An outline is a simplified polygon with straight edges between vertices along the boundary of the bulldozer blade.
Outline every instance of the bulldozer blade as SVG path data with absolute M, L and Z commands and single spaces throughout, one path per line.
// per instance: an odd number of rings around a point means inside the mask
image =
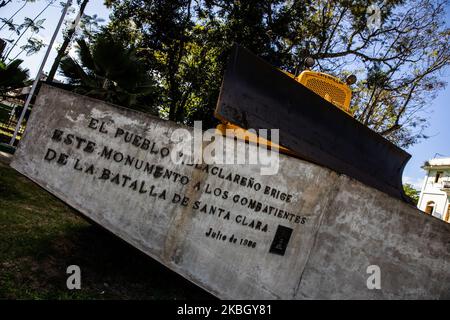
M 329 168 L 338 173 L 347 175 L 392 196 L 409 202 L 411 200 L 404 193 L 402 185 L 402 172 L 411 155 L 406 152 L 313 92 L 279 70 L 239 45 L 235 45 L 231 54 L 224 77 L 215 115 L 220 120 L 227 121 L 246 129 L 279 129 L 279 144 L 291 150 L 300 158 Z

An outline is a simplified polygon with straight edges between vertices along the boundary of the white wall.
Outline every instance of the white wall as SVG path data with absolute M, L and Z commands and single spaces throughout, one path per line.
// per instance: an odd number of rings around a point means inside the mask
M 443 181 L 450 181 L 450 170 L 430 169 L 427 174 L 421 193 L 418 204 L 418 208 L 424 212 L 428 202 L 431 201 L 435 202 L 435 208 L 433 212 L 433 216 L 437 217 L 442 219 L 444 214 L 447 210 L 449 203 L 449 197 L 446 192 L 441 191 Z M 443 172 L 437 183 L 435 182 L 435 178 L 438 171 Z

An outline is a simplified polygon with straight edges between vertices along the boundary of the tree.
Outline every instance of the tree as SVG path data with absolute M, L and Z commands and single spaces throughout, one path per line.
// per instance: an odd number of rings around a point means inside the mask
M 191 38 L 189 31 L 193 28 L 192 15 L 192 0 L 170 0 L 142 1 L 128 1 L 122 4 L 116 3 L 114 13 L 117 17 L 109 27 L 113 32 L 122 34 L 124 39 L 137 44 L 141 49 L 139 53 L 147 62 L 148 66 L 157 74 L 162 92 L 160 103 L 161 113 L 167 116 L 170 120 L 182 122 L 184 118 L 184 104 L 190 98 L 184 91 L 186 84 L 183 78 L 183 59 L 186 54 L 186 46 Z M 141 31 L 146 28 L 146 32 Z
M 356 88 L 353 103 L 357 119 L 402 147 L 406 147 L 427 136 L 422 133 L 426 126 L 426 108 L 431 100 L 445 84 L 438 79 L 439 72 L 450 63 L 449 30 L 445 28 L 444 18 L 444 8 L 446 1 L 401 1 L 385 1 L 380 8 L 384 23 L 377 29 L 367 28 L 367 17 L 361 14 L 366 7 L 348 7 L 337 4 L 323 8 L 323 12 L 333 12 L 328 18 L 320 19 L 322 27 L 326 31 L 323 38 L 315 41 L 310 50 L 312 56 L 321 61 L 321 69 L 326 72 L 337 73 L 339 69 L 347 68 L 349 58 L 353 59 L 352 64 L 360 68 L 361 80 Z M 349 30 L 347 26 L 350 22 L 354 27 Z
M 100 23 L 104 22 L 105 21 L 102 17 L 101 19 L 97 14 L 89 15 L 85 14 L 81 16 L 80 27 L 80 32 L 83 36 L 85 38 L 91 41 L 100 30 Z
M 413 201 L 415 205 L 417 205 L 419 200 L 420 192 L 414 188 L 411 184 L 406 183 L 402 185 L 406 195 L 410 197 Z
M 16 60 L 21 54 L 25 52 L 27 56 L 29 56 L 36 53 L 45 46 L 44 42 L 41 40 L 32 36 L 30 36 L 25 44 L 20 47 L 21 49 L 12 60 Z
M 126 33 L 130 42 L 141 48 L 140 53 L 148 62 L 149 67 L 157 73 L 164 98 L 160 106 L 163 115 L 174 121 L 189 123 L 194 119 L 209 118 L 210 124 L 218 94 L 226 59 L 233 42 L 238 42 L 277 67 L 295 73 L 302 71 L 304 58 L 310 56 L 318 61 L 316 70 L 326 72 L 341 78 L 350 73 L 357 73 L 359 80 L 355 86 L 352 104 L 357 119 L 400 146 L 407 147 L 426 137 L 424 131 L 426 124 L 426 107 L 444 84 L 438 75 L 449 63 L 449 30 L 445 28 L 444 14 L 445 0 L 387 0 L 382 2 L 337 0 L 333 1 L 316 1 L 242 0 L 238 1 L 216 0 L 193 1 L 183 0 L 158 1 L 130 0 L 108 0 L 107 4 L 113 9 L 109 29 Z M 378 29 L 370 27 L 369 5 L 378 4 L 382 23 Z
M 19 88 L 24 87 L 28 78 L 28 69 L 21 69 L 20 64 L 24 61 L 20 60 L 15 60 L 8 64 L 7 66 L 4 62 L 0 60 L 0 97 L 5 97 L 9 91 Z
M 0 27 L 0 31 L 6 26 L 8 26 L 10 30 L 15 30 L 15 26 L 13 22 L 13 18 L 21 11 L 23 10 L 28 3 L 33 2 L 35 1 L 33 0 L 23 0 L 23 2 L 21 6 L 7 19 L 5 18 L 0 18 L 0 21 L 3 22 L 2 26 Z M 7 3 L 3 4 L 6 5 L 6 4 Z
M 19 42 L 29 29 L 31 29 L 32 33 L 30 37 L 28 38 L 27 42 L 32 39 L 33 34 L 37 34 L 40 30 L 44 28 L 43 25 L 45 19 L 37 19 L 57 0 L 50 0 L 47 4 L 33 19 L 25 17 L 24 22 L 20 25 L 16 27 L 10 20 L 4 22 L 9 26 L 9 28 L 17 32 L 18 38 L 14 41 L 9 41 L 13 44 L 3 58 L 6 61 L 12 52 Z M 15 58 L 19 57 L 17 54 Z M 14 60 L 13 58 L 9 60 Z
M 5 6 L 11 2 L 13 0 L 0 0 L 0 8 L 4 7 Z
M 62 75 L 66 77 L 69 85 L 68 88 L 78 93 L 100 99 L 127 107 L 142 110 L 149 112 L 153 111 L 155 95 L 155 84 L 152 78 L 148 72 L 144 63 L 136 55 L 136 49 L 132 46 L 124 46 L 114 35 L 104 32 L 96 36 L 94 43 L 87 43 L 81 39 L 77 41 L 78 47 L 78 61 L 67 55 L 62 60 L 60 66 Z

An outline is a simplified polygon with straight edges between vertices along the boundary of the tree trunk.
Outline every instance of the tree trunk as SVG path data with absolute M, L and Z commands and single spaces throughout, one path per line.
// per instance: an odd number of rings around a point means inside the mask
M 76 25 L 74 25 L 73 29 L 70 30 L 64 40 L 59 50 L 52 66 L 50 70 L 46 81 L 49 83 L 53 82 L 53 80 L 62 58 L 65 54 L 68 47 L 71 41 L 76 29 Z M 79 16 L 82 17 L 83 14 L 86 6 L 89 1 L 90 0 L 83 0 L 82 4 L 80 6 Z M 74 20 L 74 24 L 76 24 L 76 20 Z

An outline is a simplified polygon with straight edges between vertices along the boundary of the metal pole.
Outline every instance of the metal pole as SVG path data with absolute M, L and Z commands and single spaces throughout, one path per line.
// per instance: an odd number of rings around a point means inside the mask
M 48 48 L 41 64 L 38 72 L 32 86 L 30 93 L 29 93 L 15 129 L 13 136 L 10 141 L 9 145 L 13 146 L 15 141 L 22 122 L 26 112 L 28 108 L 37 86 L 47 59 L 52 48 L 54 42 L 61 26 L 63 22 L 69 7 L 71 6 L 72 0 L 67 0 L 65 5 L 61 16 L 57 26 L 50 42 Z

